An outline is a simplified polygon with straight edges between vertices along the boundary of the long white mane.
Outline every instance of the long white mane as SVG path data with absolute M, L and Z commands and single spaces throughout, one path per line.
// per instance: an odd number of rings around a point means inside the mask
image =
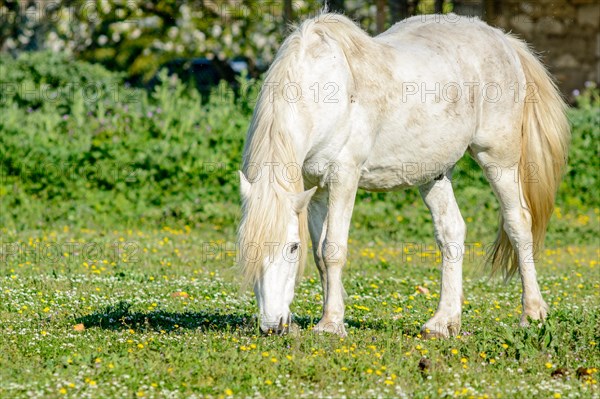
M 260 94 L 248 132 L 243 157 L 242 170 L 252 184 L 252 193 L 250 197 L 243 200 L 242 209 L 243 214 L 238 233 L 238 247 L 240 251 L 240 265 L 245 283 L 254 283 L 261 273 L 263 261 L 267 253 L 266 244 L 279 243 L 279 250 L 283 246 L 289 219 L 289 209 L 283 200 L 279 198 L 273 184 L 277 185 L 287 192 L 298 193 L 305 189 L 302 178 L 291 181 L 283 176 L 283 166 L 292 162 L 301 169 L 303 160 L 298 158 L 288 126 L 304 105 L 300 102 L 296 103 L 288 102 L 283 92 L 287 83 L 298 83 L 302 79 L 300 66 L 304 54 L 311 51 L 318 52 L 321 44 L 312 40 L 316 37 L 327 37 L 335 40 L 345 54 L 351 70 L 365 64 L 358 61 L 372 53 L 371 48 L 376 45 L 370 37 L 350 20 L 343 16 L 329 13 L 320 15 L 303 23 L 290 34 L 279 50 L 275 60 L 266 75 L 265 82 Z M 299 215 L 301 247 L 298 276 L 302 276 L 302 271 L 305 264 L 308 238 L 307 215 L 305 211 Z M 356 91 L 361 84 L 369 83 L 370 79 L 363 80 L 354 78 L 352 82 Z M 256 256 L 256 249 L 262 250 L 262 256 Z M 269 178 L 273 172 L 273 181 Z

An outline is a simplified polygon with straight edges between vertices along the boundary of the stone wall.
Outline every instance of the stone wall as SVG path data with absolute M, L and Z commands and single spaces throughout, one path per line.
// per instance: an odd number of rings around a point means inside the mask
M 481 0 L 480 4 L 483 17 L 488 23 L 514 33 L 531 44 L 534 49 L 541 54 L 543 60 L 557 80 L 560 88 L 570 100 L 573 90 L 582 88 L 586 81 L 600 82 L 600 0 L 542 0 L 534 1 L 498 0 Z M 463 0 L 463 3 L 473 3 L 473 0 Z

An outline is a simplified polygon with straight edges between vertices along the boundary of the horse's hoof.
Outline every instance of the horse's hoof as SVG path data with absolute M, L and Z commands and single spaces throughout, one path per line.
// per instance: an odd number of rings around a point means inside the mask
M 421 332 L 421 337 L 424 339 L 440 339 L 447 338 L 458 335 L 460 331 L 461 324 L 460 319 L 455 319 L 443 320 L 432 318 L 422 327 Z
M 346 337 L 347 335 L 343 322 L 326 322 L 321 319 L 313 328 L 313 332 L 321 334 L 322 333 L 326 333 L 335 334 L 341 337 Z
M 529 320 L 530 319 L 533 321 L 544 321 L 548 314 L 549 308 L 547 304 L 543 301 L 542 301 L 536 305 L 530 305 L 526 306 L 521 316 L 519 325 L 522 327 L 527 327 L 530 325 Z
M 422 329 L 420 334 L 421 334 L 422 339 L 428 340 L 433 339 L 444 339 L 449 337 L 450 336 L 446 333 L 441 331 L 432 331 L 427 328 L 423 328 L 425 329 Z

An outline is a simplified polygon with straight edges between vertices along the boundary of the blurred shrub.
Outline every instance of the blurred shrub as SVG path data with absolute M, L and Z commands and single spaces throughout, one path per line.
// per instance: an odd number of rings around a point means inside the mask
M 257 95 L 251 85 L 246 97 L 236 101 L 230 89 L 224 85 L 218 88 L 207 104 L 202 105 L 197 91 L 162 75 L 163 82 L 150 94 L 145 91 L 125 88 L 121 75 L 109 72 L 102 67 L 61 59 L 55 54 L 22 55 L 16 60 L 2 59 L 1 85 L 12 89 L 2 91 L 0 128 L 1 168 L 1 182 L 0 189 L 3 226 L 9 219 L 18 225 L 43 224 L 55 221 L 138 222 L 140 217 L 153 221 L 174 218 L 191 222 L 231 218 L 231 204 L 235 202 L 236 183 L 230 177 L 238 168 L 244 134 L 253 106 L 245 101 Z M 70 89 L 80 83 L 96 84 L 101 93 L 90 98 L 83 89 Z M 41 95 L 44 85 L 49 85 L 52 91 L 66 94 L 54 98 Z
M 75 97 L 79 96 L 88 103 L 104 102 L 113 99 L 117 100 L 123 89 L 123 80 L 124 74 L 110 72 L 98 65 L 89 63 L 72 61 L 57 53 L 47 52 L 27 52 L 21 54 L 18 59 L 5 55 L 0 58 L 0 65 L 2 89 L 0 101 L 5 105 L 13 102 L 22 108 L 35 110 L 46 105 L 49 111 L 55 110 L 59 112 L 68 113 L 77 101 Z
M 269 63 L 283 39 L 287 27 L 281 2 L 264 2 L 251 0 L 190 1 L 184 0 L 105 0 L 101 1 L 53 0 L 49 2 L 28 0 L 7 0 L 0 3 L 0 51 L 16 54 L 24 51 L 47 50 L 74 55 L 78 58 L 101 63 L 110 69 L 126 71 L 130 76 L 147 80 L 153 76 L 159 66 L 172 59 L 183 57 L 217 57 L 221 59 L 244 56 L 253 61 Z M 322 2 L 317 0 L 293 1 L 294 15 L 305 16 L 316 13 L 322 6 Z
M 567 171 L 563 184 L 562 195 L 563 201 L 570 206 L 579 207 L 593 206 L 598 208 L 600 201 L 600 93 L 597 86 L 594 82 L 587 82 L 586 87 L 580 95 L 576 97 L 576 107 L 569 110 L 569 117 L 572 127 L 572 140 Z

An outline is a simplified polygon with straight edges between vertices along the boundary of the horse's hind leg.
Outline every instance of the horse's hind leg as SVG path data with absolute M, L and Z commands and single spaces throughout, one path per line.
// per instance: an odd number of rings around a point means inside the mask
M 527 318 L 530 317 L 535 320 L 545 319 L 549 308 L 543 299 L 537 282 L 534 258 L 534 242 L 532 232 L 532 218 L 525 204 L 519 182 L 518 163 L 511 167 L 501 167 L 501 162 L 485 151 L 474 154 L 478 162 L 485 170 L 487 165 L 494 165 L 488 169 L 488 179 L 500 203 L 503 220 L 503 228 L 509 238 L 513 249 L 517 252 L 518 267 L 522 282 L 522 301 L 523 311 L 521 317 L 521 325 L 527 325 Z
M 466 227 L 455 199 L 451 183 L 451 171 L 439 179 L 418 188 L 432 215 L 434 225 L 436 241 L 440 248 L 442 255 L 441 291 L 439 305 L 434 315 L 422 328 L 422 335 L 426 337 L 447 337 L 451 335 L 457 335 L 460 330 L 462 297 L 462 266 L 464 251 L 464 242 L 466 234 Z

